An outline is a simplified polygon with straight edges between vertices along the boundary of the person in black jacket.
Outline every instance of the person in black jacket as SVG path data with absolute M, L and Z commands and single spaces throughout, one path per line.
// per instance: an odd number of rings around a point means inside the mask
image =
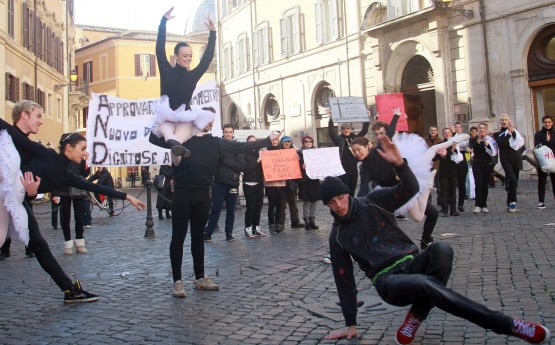
M 299 196 L 300 190 L 299 186 L 300 180 L 298 179 L 292 179 L 290 180 L 286 180 L 285 192 L 283 196 L 282 205 L 283 203 L 282 212 L 280 218 L 283 223 L 285 222 L 285 212 L 288 205 L 289 209 L 289 212 L 291 224 L 291 228 L 304 228 L 306 223 L 301 223 L 299 217 L 299 211 L 297 205 L 297 200 Z M 293 149 L 297 150 L 293 144 L 290 136 L 283 136 L 280 141 L 280 143 L 283 149 Z
M 263 172 L 261 164 L 260 151 L 259 149 L 254 149 L 244 154 L 245 166 L 243 173 L 243 190 L 246 204 L 245 219 L 244 217 L 245 226 L 244 230 L 246 238 L 252 238 L 256 236 L 265 236 L 265 234 L 260 228 L 260 220 L 263 203 L 264 195 Z M 258 140 L 254 135 L 249 135 L 247 138 L 247 142 Z
M 353 155 L 351 149 L 351 141 L 358 137 L 364 137 L 368 132 L 369 126 L 369 122 L 365 122 L 361 131 L 357 134 L 353 133 L 351 125 L 347 123 L 341 124 L 341 134 L 338 135 L 337 130 L 335 129 L 333 120 L 329 111 L 328 112 L 329 116 L 328 133 L 334 145 L 339 147 L 339 152 L 342 166 L 346 173 L 340 177 L 349 187 L 351 196 L 354 196 L 358 180 L 358 167 L 357 169 L 358 160 Z
M 64 254 L 69 255 L 73 254 L 74 242 L 75 242 L 76 252 L 79 254 L 84 254 L 88 252 L 85 246 L 84 231 L 84 211 L 86 194 L 80 195 L 73 195 L 70 191 L 71 189 L 60 191 L 61 217 L 61 225 L 65 241 L 64 246 Z M 87 168 L 84 160 L 80 163 L 70 162 L 68 165 L 68 172 L 82 178 L 87 177 L 90 173 L 90 168 Z M 74 209 L 75 231 L 75 241 L 71 240 L 70 218 L 71 220 L 71 210 L 72 204 Z
M 159 174 L 160 175 L 165 177 L 163 186 L 159 190 L 157 187 L 158 197 L 157 195 L 156 207 L 158 211 L 158 216 L 159 220 L 164 220 L 163 212 L 165 209 L 166 218 L 170 219 L 172 218 L 170 213 L 172 193 L 171 188 L 171 181 L 173 177 L 172 167 L 168 165 L 164 165 L 160 167 Z
M 444 150 L 438 152 L 434 160 L 439 160 L 438 178 L 440 183 L 441 203 L 441 214 L 444 218 L 449 214 L 452 216 L 461 216 L 457 209 L 457 182 L 458 172 L 457 163 L 461 161 L 456 158 L 458 157 L 462 160 L 459 156 L 459 152 L 455 143 L 451 146 Z M 453 133 L 450 128 L 446 128 L 441 132 L 445 142 L 450 138 L 453 137 Z
M 204 244 L 203 237 L 210 210 L 210 188 L 217 170 L 219 159 L 224 153 L 242 153 L 270 145 L 272 139 L 277 140 L 280 136 L 280 131 L 274 131 L 267 139 L 258 141 L 242 143 L 214 137 L 209 133 L 214 123 L 210 123 L 203 130 L 184 143 L 185 147 L 191 151 L 191 155 L 183 159 L 174 171 L 174 190 L 172 202 L 172 237 L 170 245 L 170 258 L 174 283 L 172 292 L 172 296 L 178 298 L 185 298 L 186 294 L 183 288 L 182 274 L 183 247 L 190 221 L 191 235 L 191 252 L 193 260 L 195 278 L 193 282 L 193 288 L 208 290 L 218 290 L 219 286 L 212 281 L 205 273 L 204 266 Z
M 6 130 L 19 154 L 21 167 L 24 177 L 23 185 L 29 197 L 34 197 L 38 193 L 44 193 L 71 186 L 86 190 L 95 191 L 123 199 L 127 199 L 138 209 L 144 208 L 144 204 L 131 196 L 89 183 L 67 172 L 67 167 L 70 161 L 78 163 L 88 156 L 86 149 L 86 139 L 78 133 L 63 136 L 60 141 L 61 154 L 56 154 L 40 144 L 32 141 L 25 135 L 29 133 L 37 133 L 42 121 L 42 107 L 34 102 L 25 100 L 17 103 L 12 110 L 12 117 L 17 127 L 12 126 L 0 118 L 0 130 Z M 93 302 L 99 300 L 97 296 L 82 289 L 78 281 L 73 282 L 65 273 L 52 254 L 46 241 L 41 235 L 36 218 L 29 206 L 28 201 L 24 201 L 23 205 L 28 218 L 28 246 L 35 254 L 41 266 L 52 278 L 64 293 L 64 303 Z M 20 229 L 21 237 L 25 236 L 26 229 Z
M 426 319 L 433 307 L 437 307 L 456 316 L 464 318 L 486 329 L 490 329 L 499 334 L 508 334 L 535 344 L 546 342 L 550 339 L 550 330 L 540 325 L 514 319 L 500 312 L 492 311 L 480 303 L 475 302 L 446 287 L 452 270 L 453 250 L 446 242 L 431 243 L 423 253 L 399 227 L 392 215 L 393 211 L 411 199 L 418 191 L 419 187 L 416 178 L 403 159 L 399 151 L 386 135 L 382 135 L 378 138 L 382 146 L 381 156 L 393 165 L 400 182 L 394 187 L 375 190 L 363 198 L 356 199 L 349 196 L 350 189 L 337 177 L 327 177 L 320 185 L 323 203 L 328 206 L 334 219 L 329 239 L 332 268 L 341 308 L 347 328 L 327 334 L 326 339 L 353 338 L 357 336 L 357 286 L 354 275 L 353 259 L 371 281 L 378 294 L 386 303 L 397 306 L 411 306 L 404 322 L 395 334 L 397 344 L 411 344 L 420 325 Z
M 210 214 L 208 220 L 204 233 L 204 241 L 211 241 L 211 237 L 217 225 L 222 209 L 225 200 L 226 206 L 225 234 L 227 241 L 234 241 L 233 230 L 235 217 L 236 205 L 238 195 L 239 179 L 241 173 L 245 166 L 244 165 L 243 155 L 238 153 L 224 153 L 219 157 L 217 169 L 212 187 L 212 198 Z M 234 129 L 230 123 L 223 126 L 223 138 L 228 141 L 233 141 Z
M 534 138 L 534 147 L 540 145 L 548 146 L 555 153 L 555 130 L 553 127 L 553 117 L 549 115 L 542 116 L 542 122 L 543 126 L 541 130 L 535 133 Z M 544 173 L 541 169 L 537 169 L 538 175 L 538 198 L 539 202 L 537 208 L 540 209 L 545 209 L 545 194 L 546 190 L 547 176 L 549 175 L 551 181 L 552 187 L 552 191 L 555 198 L 555 173 Z
M 191 108 L 190 104 L 193 93 L 199 80 L 209 67 L 214 55 L 216 36 L 216 26 L 208 16 L 206 25 L 210 32 L 206 49 L 197 68 L 191 69 L 192 49 L 186 42 L 179 42 L 174 49 L 176 65 L 172 66 L 166 56 L 165 44 L 166 38 L 166 22 L 174 17 L 171 14 L 173 7 L 163 15 L 159 28 L 156 45 L 156 54 L 158 66 L 160 72 L 161 94 L 160 102 L 156 104 L 155 109 L 156 116 L 152 128 L 152 133 L 161 140 L 156 141 L 151 137 L 151 142 L 160 146 L 171 148 L 173 164 L 177 166 L 182 156 L 187 156 L 191 153 L 181 144 L 193 135 L 193 122 L 197 128 L 202 129 L 214 119 L 214 113 L 206 109 Z
M 505 180 L 507 192 L 507 197 L 506 201 L 507 205 L 507 212 L 513 213 L 518 212 L 517 201 L 517 191 L 520 167 L 522 161 L 520 149 L 524 146 L 524 140 L 520 133 L 515 129 L 508 114 L 502 114 L 500 117 L 500 130 L 494 133 L 493 137 L 498 146 L 500 162 L 505 173 Z
M 111 174 L 106 168 L 102 167 L 98 167 L 97 171 L 93 175 L 88 178 L 88 181 L 91 182 L 98 180 L 97 184 L 103 186 L 110 187 L 108 188 L 114 189 L 115 187 L 113 179 Z M 109 210 L 109 214 L 111 218 L 114 214 L 113 207 L 113 198 L 108 196 Z M 95 193 L 95 198 L 100 201 L 101 199 L 99 193 Z

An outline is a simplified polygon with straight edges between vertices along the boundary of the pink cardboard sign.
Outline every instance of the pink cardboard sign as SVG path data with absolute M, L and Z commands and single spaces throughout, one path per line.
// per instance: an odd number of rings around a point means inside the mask
M 405 114 L 404 99 L 402 93 L 396 93 L 394 94 L 383 94 L 375 96 L 376 102 L 377 111 L 379 115 L 379 121 L 382 121 L 386 123 L 390 123 L 392 119 L 394 114 L 393 109 L 398 108 L 400 109 L 401 114 Z M 396 131 L 409 131 L 407 120 L 404 115 L 401 115 L 397 122 Z
M 262 165 L 264 177 L 265 181 L 278 181 L 283 180 L 298 179 L 302 177 L 299 161 L 299 157 L 295 149 L 282 149 L 278 150 L 261 151 Z

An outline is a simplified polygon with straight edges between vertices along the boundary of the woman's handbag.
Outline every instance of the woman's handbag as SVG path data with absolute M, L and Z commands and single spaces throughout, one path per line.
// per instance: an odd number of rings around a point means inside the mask
M 540 144 L 533 149 L 534 154 L 539 166 L 544 173 L 555 173 L 555 157 L 553 151 L 549 147 Z
M 167 178 L 163 175 L 155 175 L 153 182 L 154 187 L 159 189 L 163 188 L 165 182 L 165 178 Z

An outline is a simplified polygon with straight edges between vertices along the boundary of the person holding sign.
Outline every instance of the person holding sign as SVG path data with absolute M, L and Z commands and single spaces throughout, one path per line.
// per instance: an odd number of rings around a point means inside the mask
M 183 247 L 189 225 L 191 230 L 191 252 L 193 260 L 195 278 L 192 286 L 197 289 L 210 290 L 218 290 L 219 286 L 212 281 L 205 273 L 204 262 L 204 231 L 210 214 L 210 190 L 217 170 L 219 158 L 226 153 L 246 153 L 252 150 L 271 145 L 272 140 L 278 141 L 281 134 L 279 131 L 274 131 L 264 140 L 248 142 L 236 142 L 212 136 L 210 132 L 214 123 L 209 123 L 203 130 L 189 139 L 184 145 L 192 153 L 189 157 L 182 159 L 179 165 L 174 171 L 174 191 L 172 201 L 172 236 L 170 246 L 170 258 L 172 270 L 173 284 L 172 296 L 178 298 L 185 298 L 186 294 L 183 288 L 182 275 Z M 236 205 L 227 205 L 233 207 Z
M 285 192 L 286 180 L 267 181 L 266 178 L 264 181 L 265 193 L 268 199 L 268 207 L 267 214 L 269 226 L 269 232 L 273 235 L 281 233 L 284 231 L 284 220 L 282 216 L 285 212 L 283 211 L 285 207 Z M 274 139 L 271 144 L 265 149 L 269 151 L 282 149 L 279 139 Z
M 341 134 L 338 135 L 334 125 L 330 110 L 328 110 L 329 119 L 328 128 L 328 132 L 331 139 L 335 146 L 338 146 L 342 165 L 346 173 L 340 177 L 349 187 L 350 195 L 354 196 L 358 179 L 358 169 L 357 167 L 358 161 L 354 156 L 351 150 L 351 144 L 354 139 L 360 137 L 364 137 L 368 132 L 369 126 L 369 122 L 365 122 L 361 131 L 357 134 L 354 133 L 350 124 L 346 123 L 341 123 Z
M 548 146 L 555 153 L 555 130 L 553 127 L 553 119 L 551 115 L 546 115 L 542 117 L 542 121 L 543 127 L 539 131 L 535 133 L 534 138 L 534 147 L 541 145 Z M 544 202 L 546 189 L 547 177 L 549 175 L 551 181 L 552 187 L 552 191 L 555 198 L 555 173 L 546 173 L 541 170 L 543 169 L 536 169 L 538 173 L 538 198 L 539 202 L 537 208 L 540 209 L 545 209 L 546 207 Z
M 316 208 L 316 203 L 321 200 L 319 188 L 320 188 L 320 183 L 319 179 L 310 179 L 306 173 L 306 166 L 303 159 L 303 151 L 314 149 L 314 139 L 308 135 L 302 136 L 302 146 L 300 150 L 302 171 L 302 178 L 299 189 L 299 195 L 301 200 L 303 200 L 303 216 L 305 223 L 305 230 L 316 230 L 320 228 L 315 224 Z
M 163 140 L 171 150 L 173 164 L 178 166 L 182 157 L 186 157 L 191 154 L 182 144 L 193 135 L 193 125 L 201 130 L 214 120 L 214 112 L 207 108 L 191 108 L 190 104 L 193 93 L 199 80 L 209 67 L 214 55 L 216 36 L 216 26 L 208 16 L 206 25 L 210 32 L 208 44 L 199 64 L 196 68 L 191 69 L 192 47 L 185 42 L 180 42 L 175 46 L 174 51 L 176 64 L 173 68 L 166 56 L 165 48 L 166 34 L 166 22 L 175 17 L 171 15 L 173 6 L 163 16 L 159 27 L 156 45 L 156 54 L 158 66 L 160 72 L 161 94 L 160 102 L 156 104 L 155 111 L 156 115 L 152 129 L 154 136 L 162 140 L 162 144 L 158 140 L 157 146 L 163 146 Z M 151 143 L 157 142 L 151 137 Z
M 492 310 L 446 287 L 452 271 L 454 252 L 447 242 L 432 243 L 426 250 L 420 252 L 417 247 L 398 225 L 391 213 L 416 195 L 419 189 L 417 180 L 394 143 L 384 134 L 377 137 L 381 144 L 380 155 L 394 167 L 399 183 L 393 187 L 374 190 L 362 199 L 349 197 L 349 188 L 337 177 L 327 177 L 320 185 L 323 203 L 330 209 L 333 220 L 329 240 L 332 268 L 341 308 L 347 328 L 332 332 L 326 336 L 326 340 L 345 338 L 350 339 L 357 337 L 357 289 L 353 260 L 357 263 L 366 276 L 370 278 L 379 296 L 388 304 L 401 307 L 411 305 L 404 321 L 395 334 L 397 344 L 407 345 L 412 343 L 420 326 L 435 307 L 496 333 L 510 335 L 534 344 L 548 343 L 551 335 L 550 330 L 542 325 L 513 318 L 503 313 Z

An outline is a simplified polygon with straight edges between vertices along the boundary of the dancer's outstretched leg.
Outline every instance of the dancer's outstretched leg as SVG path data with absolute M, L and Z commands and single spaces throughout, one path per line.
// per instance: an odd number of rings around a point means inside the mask
M 434 145 L 429 148 L 426 151 L 423 156 L 423 159 L 431 161 L 434 157 L 436 154 L 438 150 L 452 146 L 453 144 L 457 144 L 466 140 L 470 137 L 469 136 L 468 134 L 463 133 L 458 135 L 454 137 L 449 138 L 447 141 Z
M 417 203 L 408 210 L 409 215 L 414 221 L 419 222 L 423 220 L 424 218 L 430 192 L 433 188 L 433 184 L 436 172 L 436 170 L 433 170 L 428 177 L 428 181 L 427 185 L 423 188 L 418 197 Z

